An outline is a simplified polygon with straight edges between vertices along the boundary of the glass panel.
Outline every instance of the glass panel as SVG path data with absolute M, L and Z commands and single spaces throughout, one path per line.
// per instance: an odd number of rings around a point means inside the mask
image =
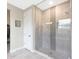
M 71 19 L 63 19 L 56 21 L 58 22 L 56 32 L 56 59 L 70 59 L 71 57 Z
M 43 11 L 37 10 L 35 11 L 36 15 L 35 30 L 35 48 L 37 51 L 41 51 L 40 52 L 45 54 L 49 56 L 50 57 L 54 58 L 55 59 L 71 59 L 71 21 L 70 16 L 69 5 L 70 3 L 69 2 L 65 2 L 65 3 L 60 4 L 52 8 L 50 8 L 42 12 Z

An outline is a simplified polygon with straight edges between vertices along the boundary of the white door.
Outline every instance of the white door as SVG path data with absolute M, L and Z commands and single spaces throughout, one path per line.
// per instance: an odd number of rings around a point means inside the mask
M 24 14 L 24 47 L 29 50 L 32 50 L 33 48 L 33 31 L 32 18 L 32 9 L 27 10 Z

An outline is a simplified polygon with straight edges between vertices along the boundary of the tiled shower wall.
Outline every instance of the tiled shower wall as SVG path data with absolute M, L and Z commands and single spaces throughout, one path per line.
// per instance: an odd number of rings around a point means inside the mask
M 39 8 L 35 7 L 34 7 L 33 11 L 34 9 L 35 18 L 34 16 L 35 26 L 35 49 L 38 50 L 40 50 L 38 49 L 42 47 L 42 12 Z
M 55 28 L 55 14 L 54 16 L 55 12 L 54 14 L 55 10 L 56 9 L 52 8 L 51 9 L 44 11 L 42 11 L 38 8 L 33 9 L 35 10 L 35 49 L 46 54 L 50 55 L 51 53 L 51 49 L 55 50 L 55 46 L 56 48 L 55 43 L 55 37 L 56 39 L 55 35 L 55 31 L 56 33 Z M 46 24 L 50 22 L 51 22 L 53 23 L 51 24 Z M 54 46 L 51 46 L 52 45 Z
M 44 11 L 41 11 L 39 8 L 35 7 L 34 11 L 35 9 L 35 20 L 34 18 L 35 22 L 35 49 L 50 56 L 55 58 L 56 59 L 66 59 L 70 58 L 71 54 L 71 29 L 66 29 L 62 30 L 64 29 L 59 29 L 55 26 L 57 26 L 57 23 L 55 23 L 59 20 L 67 19 L 71 17 L 70 14 L 71 10 L 70 12 L 70 2 L 68 1 L 69 2 L 65 2 L 49 9 Z M 47 24 L 51 22 L 52 22 L 52 24 Z

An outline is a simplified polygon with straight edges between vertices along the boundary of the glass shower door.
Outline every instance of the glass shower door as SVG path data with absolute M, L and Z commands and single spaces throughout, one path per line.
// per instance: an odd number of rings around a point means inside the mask
M 71 59 L 71 19 L 64 19 L 60 20 L 57 20 L 56 34 L 56 53 L 55 58 L 58 59 Z

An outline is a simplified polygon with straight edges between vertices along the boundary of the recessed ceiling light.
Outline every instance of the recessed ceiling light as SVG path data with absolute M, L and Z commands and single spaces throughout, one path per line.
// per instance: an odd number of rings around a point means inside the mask
M 49 5 L 52 5 L 53 3 L 53 1 L 49 1 Z

